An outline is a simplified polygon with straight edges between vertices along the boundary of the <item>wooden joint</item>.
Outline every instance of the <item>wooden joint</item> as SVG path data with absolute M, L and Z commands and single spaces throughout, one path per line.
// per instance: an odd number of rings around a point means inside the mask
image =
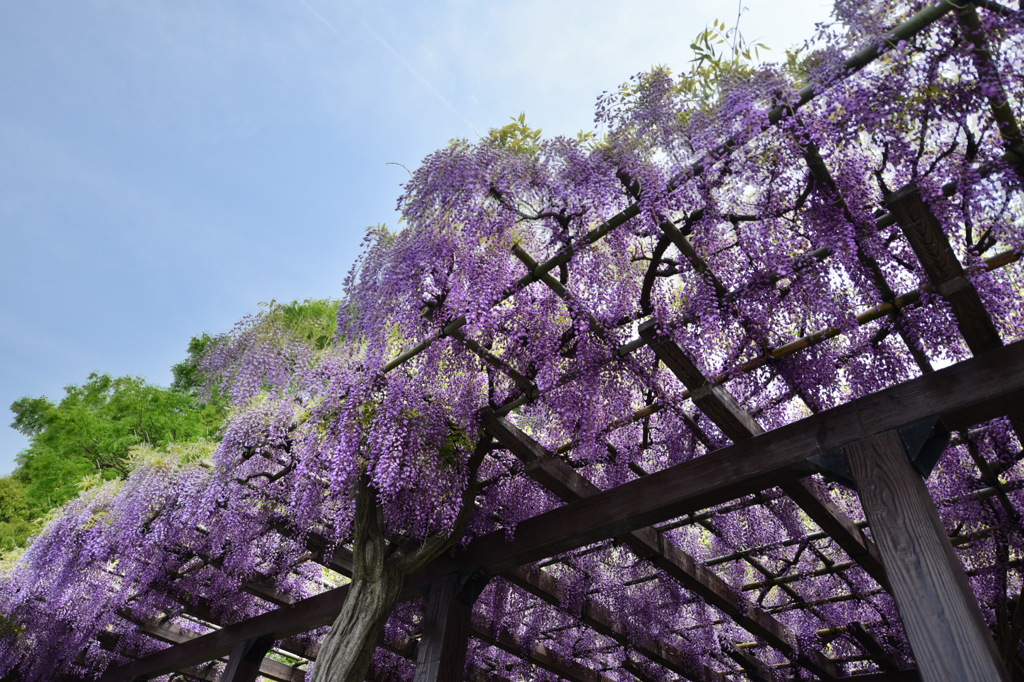
M 835 449 L 821 454 L 809 457 L 807 461 L 813 465 L 820 474 L 830 481 L 851 489 L 856 490 L 856 484 L 845 453 L 840 449 Z
M 899 429 L 899 433 L 912 463 L 914 467 L 923 477 L 927 478 L 943 453 L 951 435 L 950 431 L 936 415 L 919 421 Z
M 922 477 L 928 477 L 943 453 L 950 437 L 950 430 L 938 416 L 932 416 L 897 429 L 912 464 Z M 845 453 L 842 449 L 836 449 L 815 456 L 809 457 L 808 461 L 826 478 L 853 490 L 857 490 L 857 485 Z
M 457 591 L 454 598 L 460 603 L 466 606 L 472 606 L 490 581 L 492 576 L 482 569 L 477 569 L 461 574 L 459 577 Z
M 961 275 L 945 281 L 941 282 L 936 285 L 936 289 L 943 297 L 948 298 L 962 291 L 973 289 L 971 282 Z

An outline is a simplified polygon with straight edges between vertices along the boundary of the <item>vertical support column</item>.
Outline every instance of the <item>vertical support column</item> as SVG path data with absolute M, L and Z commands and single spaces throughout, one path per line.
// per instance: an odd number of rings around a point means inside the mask
M 266 654 L 271 649 L 274 639 L 265 638 L 252 638 L 236 644 L 231 648 L 228 664 L 221 678 L 221 682 L 254 682 L 260 673 L 260 668 Z
M 463 674 L 466 660 L 472 605 L 487 582 L 485 577 L 474 574 L 451 574 L 438 579 L 430 585 L 424 622 L 417 660 L 414 682 L 461 682 L 464 678 Z
M 1008 679 L 963 568 L 955 553 L 924 483 L 912 464 L 899 433 L 890 431 L 850 444 L 844 448 L 852 475 L 857 484 L 863 508 L 879 550 L 923 680 L 929 682 L 956 680 L 963 682 L 989 682 Z

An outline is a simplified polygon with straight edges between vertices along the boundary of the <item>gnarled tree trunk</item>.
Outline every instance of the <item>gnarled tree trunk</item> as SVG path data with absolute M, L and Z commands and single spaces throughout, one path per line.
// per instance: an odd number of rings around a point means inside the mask
M 463 493 L 460 513 L 450 533 L 429 536 L 423 542 L 409 545 L 390 546 L 384 535 L 383 511 L 366 477 L 361 478 L 357 488 L 355 517 L 353 523 L 353 547 L 354 561 L 352 583 L 343 607 L 323 642 L 315 664 L 313 682 L 363 682 L 369 669 L 375 649 L 389 617 L 402 592 L 406 578 L 449 549 L 464 532 L 469 520 L 478 490 L 476 479 L 477 472 L 492 440 L 484 435 L 479 441 L 468 463 L 470 484 Z
M 365 679 L 376 647 L 389 616 L 404 586 L 405 574 L 394 561 L 389 561 L 387 543 L 384 537 L 382 513 L 373 491 L 363 479 L 358 486 L 353 534 L 354 565 L 351 587 L 342 609 L 321 646 L 314 669 L 313 682 L 361 682 Z

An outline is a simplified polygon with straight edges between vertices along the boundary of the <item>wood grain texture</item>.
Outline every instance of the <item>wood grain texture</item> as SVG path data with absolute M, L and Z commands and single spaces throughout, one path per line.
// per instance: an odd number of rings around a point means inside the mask
M 460 583 L 458 575 L 452 574 L 441 578 L 431 584 L 417 659 L 414 682 L 462 682 L 464 675 L 471 613 L 472 608 L 456 598 Z
M 894 596 L 914 652 L 922 678 L 926 682 L 953 680 L 960 682 L 990 682 L 1009 679 L 1000 659 L 961 564 L 954 551 L 925 485 L 913 467 L 898 433 L 890 430 L 849 444 L 843 447 L 857 482 L 862 503 L 885 564 Z

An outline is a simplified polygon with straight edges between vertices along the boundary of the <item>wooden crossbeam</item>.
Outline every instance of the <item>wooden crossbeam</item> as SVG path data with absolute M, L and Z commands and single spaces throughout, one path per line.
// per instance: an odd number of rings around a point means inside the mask
M 976 355 L 1002 346 L 1002 340 L 974 285 L 968 278 L 937 218 L 922 196 L 916 184 L 911 184 L 885 197 L 886 202 L 923 267 L 932 285 L 949 303 L 960 331 L 971 352 Z M 1009 411 L 1010 419 L 1020 441 L 1024 443 L 1024 410 Z M 983 471 L 987 484 L 998 485 L 996 477 L 989 472 Z
M 971 45 L 972 57 L 979 80 L 987 81 L 987 87 L 983 90 L 989 103 L 991 113 L 1008 152 L 1014 156 L 1009 160 L 1018 166 L 1018 173 L 1024 160 L 1024 137 L 1007 95 L 996 63 L 986 43 L 985 31 L 972 3 L 965 3 L 957 12 L 964 36 Z
M 256 637 L 268 636 L 274 639 L 281 639 L 326 625 L 330 624 L 338 614 L 348 592 L 348 585 L 304 600 L 222 628 L 214 632 L 165 649 L 125 666 L 109 671 L 103 675 L 100 682 L 121 682 L 138 678 L 146 679 L 172 672 L 179 669 L 229 655 L 234 645 Z M 407 598 L 415 596 L 416 588 L 409 588 Z
M 762 435 L 685 462 L 521 522 L 512 541 L 500 530 L 474 541 L 460 557 L 440 560 L 413 578 L 421 583 L 439 574 L 468 567 L 479 567 L 498 572 L 574 549 L 804 477 L 818 470 L 807 459 L 880 432 L 901 428 L 932 416 L 938 416 L 953 430 L 1003 415 L 1008 406 L 1024 399 L 1024 342 L 1020 342 L 814 415 Z
M 639 327 L 639 333 L 656 355 L 689 390 L 691 401 L 734 442 L 741 442 L 765 433 L 764 429 L 752 415 L 740 405 L 733 395 L 718 383 L 710 381 L 675 342 L 658 331 L 656 321 L 650 320 Z M 856 562 L 883 587 L 887 585 L 884 571 L 874 544 L 852 520 L 829 500 L 820 496 L 807 481 L 797 480 L 782 485 L 783 491 Z
M 917 670 L 871 673 L 855 675 L 845 678 L 849 682 L 921 682 L 921 677 Z
M 718 575 L 702 566 L 690 556 L 668 543 L 652 528 L 635 530 L 620 539 L 636 553 L 650 560 L 686 587 L 731 616 L 742 626 L 789 654 L 796 652 L 798 661 L 817 675 L 826 679 L 839 675 L 833 663 L 816 651 L 801 652 L 795 637 L 775 619 L 759 609 L 753 608 L 738 597 Z M 569 503 L 596 493 L 599 489 L 567 465 L 492 412 L 483 413 L 483 426 L 525 463 L 527 474 Z M 547 273 L 538 276 L 557 296 L 572 304 L 573 297 L 563 284 Z M 532 273 L 537 269 L 537 262 L 518 244 L 512 250 Z M 605 329 L 593 316 L 588 316 L 588 324 L 594 334 L 614 347 Z M 689 245 L 685 237 L 677 228 L 674 234 L 682 249 Z M 707 274 L 711 271 L 691 247 L 688 253 L 700 263 Z M 828 511 L 819 503 L 813 508 L 823 515 Z M 724 289 L 719 282 L 719 295 L 724 296 Z M 838 521 L 830 517 L 833 526 L 839 526 Z M 664 225 L 675 226 L 669 220 Z M 707 677 L 707 671 L 702 671 L 702 677 Z
M 649 527 L 631 531 L 618 538 L 636 554 L 647 559 L 706 601 L 731 617 L 742 627 L 790 655 L 795 654 L 799 662 L 820 677 L 829 678 L 838 677 L 838 672 L 833 663 L 815 651 L 801 652 L 794 633 L 772 616 L 744 599 L 713 571 L 704 567 L 694 558 L 668 541 L 654 529 Z M 571 502 L 591 497 L 601 492 L 599 488 L 574 470 L 570 465 L 554 456 L 533 439 L 512 424 L 489 411 L 481 414 L 483 426 L 497 441 L 523 461 L 529 474 L 565 501 Z
M 186 590 L 177 590 L 177 595 L 171 597 L 185 609 L 185 615 L 207 623 L 219 624 L 220 619 L 205 600 L 200 599 Z M 294 604 L 298 599 L 281 592 L 265 581 L 251 579 L 242 582 L 242 590 L 280 607 Z M 319 648 L 319 644 L 308 646 L 292 636 L 278 640 L 275 648 L 313 661 Z M 138 619 L 123 610 L 117 614 L 128 620 L 139 623 Z M 211 563 L 214 568 L 218 565 Z
M 806 476 L 815 470 L 806 458 L 832 451 L 859 440 L 937 415 L 952 429 L 964 428 L 1003 415 L 1007 407 L 1024 401 L 1024 342 L 1018 342 L 814 415 L 794 423 L 520 522 L 514 539 L 509 541 L 503 529 L 473 541 L 460 556 L 440 559 L 409 579 L 403 597 L 407 599 L 417 595 L 419 585 L 451 572 L 479 569 L 495 574 L 740 497 Z M 118 682 L 138 676 L 155 676 L 226 655 L 233 644 L 255 636 L 271 635 L 278 639 L 332 623 L 348 591 L 347 585 L 229 626 L 182 645 L 162 651 L 103 675 L 102 682 Z
M 227 666 L 220 682 L 254 682 L 259 675 L 264 673 L 264 669 L 276 661 L 264 658 L 272 646 L 273 640 L 266 637 L 257 637 L 236 644 L 232 647 Z M 303 671 L 302 678 L 306 676 Z
M 682 651 L 665 642 L 653 637 L 631 635 L 621 621 L 603 604 L 588 597 L 580 608 L 580 622 L 601 634 L 637 651 L 653 662 L 687 679 L 709 678 L 708 671 L 696 669 L 691 659 Z M 518 587 L 556 607 L 561 607 L 567 597 L 558 580 L 543 570 L 534 571 L 524 568 L 517 568 L 503 573 L 504 577 Z
M 896 26 L 868 46 L 847 58 L 834 82 L 838 82 L 861 70 L 890 48 L 917 35 L 960 5 L 953 0 L 943 0 L 935 4 L 925 7 Z M 640 202 L 633 202 L 621 211 L 590 230 L 576 242 L 537 266 L 534 270 L 508 287 L 494 304 L 503 302 L 525 287 L 538 280 L 539 276 L 569 262 L 578 251 L 591 245 L 641 214 Z M 698 161 L 671 179 L 666 186 L 669 192 L 679 189 L 683 183 L 703 173 L 707 165 L 724 158 L 740 145 L 742 141 L 731 138 L 724 141 L 707 157 Z M 445 325 L 442 329 L 395 357 L 381 369 L 385 373 L 392 371 L 428 348 L 438 339 L 451 335 L 467 324 L 468 317 L 461 315 Z M 775 125 L 791 116 L 795 111 L 819 95 L 821 86 L 806 85 L 797 92 L 795 99 L 766 111 L 769 125 Z
M 496 629 L 475 617 L 470 629 L 473 637 L 483 642 L 519 657 L 523 657 L 525 652 L 532 663 L 571 682 L 613 682 L 609 677 L 585 667 L 574 661 L 565 659 L 540 643 L 527 648 L 507 632 Z
M 897 662 L 882 646 L 861 622 L 854 622 L 847 625 L 846 632 L 854 638 L 870 655 L 873 661 L 884 671 L 888 671 L 892 672 L 899 671 L 900 667 Z
M 786 652 L 798 651 L 795 639 L 774 628 L 776 621 L 763 612 L 749 613 L 727 586 L 716 574 L 705 569 L 687 555 L 680 553 L 674 561 L 659 553 L 660 540 L 656 531 L 645 529 L 631 534 L 623 540 L 641 556 L 649 557 L 681 583 L 736 618 L 739 623 L 759 636 L 765 636 L 775 646 Z M 863 560 L 884 583 L 884 574 L 876 557 L 872 556 L 861 531 L 832 504 L 818 498 L 812 489 L 799 482 L 794 482 L 794 493 L 812 518 L 820 519 L 822 528 L 836 534 L 839 543 L 849 546 L 853 555 Z M 529 474 L 565 500 L 570 501 L 594 492 L 586 492 L 585 479 L 548 453 L 540 453 L 538 458 L 524 459 Z M 699 270 L 712 278 L 718 295 L 723 301 L 726 296 L 724 285 L 714 278 L 711 270 L 672 221 L 662 221 L 662 228 Z M 746 415 L 721 386 L 710 386 L 710 390 L 718 395 L 710 395 L 703 409 L 715 409 L 731 401 L 733 409 L 717 409 L 718 419 L 726 420 Z M 816 652 L 809 652 L 800 659 L 801 663 L 820 676 L 828 678 L 838 674 L 833 664 Z M 538 276 L 558 297 L 572 304 L 573 298 L 564 285 L 546 273 Z M 531 272 L 536 271 L 538 263 L 517 244 L 512 250 Z M 747 415 L 747 423 L 735 423 L 735 430 L 750 435 L 764 431 Z M 602 325 L 590 315 L 588 321 L 591 331 L 607 343 L 613 344 Z M 700 390 L 708 389 L 706 380 L 700 376 Z M 531 448 L 520 448 L 521 459 L 529 453 Z M 695 402 L 705 397 L 694 394 Z
M 252 640 L 244 640 L 233 645 L 226 656 L 212 657 L 208 660 L 219 658 L 228 658 L 229 670 L 225 671 L 223 682 L 251 682 L 257 674 L 281 682 L 300 682 L 305 679 L 305 672 L 275 660 L 263 657 L 272 645 L 273 640 L 257 638 Z M 175 625 L 153 619 L 148 619 L 138 624 L 138 631 L 155 639 L 174 645 L 193 641 L 203 636 L 187 632 Z M 235 666 L 236 674 L 249 674 L 249 677 L 231 677 L 228 673 L 232 664 L 232 660 L 236 661 Z M 246 643 L 255 644 L 258 640 L 262 649 L 250 647 L 246 648 Z M 248 665 L 242 667 L 243 658 Z
M 838 186 L 822 157 L 818 145 L 810 139 L 801 144 L 805 161 L 812 176 L 819 185 L 831 192 L 836 203 L 842 211 L 847 221 L 862 231 L 875 228 L 873 223 L 868 227 L 850 208 L 844 197 L 839 193 Z M 869 274 L 883 301 L 892 301 L 896 296 L 877 261 L 872 255 L 863 249 L 859 241 L 854 241 L 855 254 L 858 261 Z M 929 358 L 908 333 L 902 322 L 902 311 L 895 307 L 889 313 L 895 330 L 903 341 L 921 371 L 927 373 L 933 371 Z
M 122 643 L 122 634 L 108 631 L 102 631 L 95 637 L 101 649 L 111 652 L 116 652 L 121 656 L 133 659 L 137 659 L 146 655 L 137 645 L 127 646 Z M 189 680 L 199 680 L 205 682 L 218 682 L 220 676 L 215 661 L 210 662 L 174 671 L 174 674 Z M 73 678 L 75 682 L 80 682 L 80 678 Z M 67 679 L 73 679 L 69 675 Z
M 771 668 L 751 654 L 749 650 L 732 645 L 725 646 L 725 653 L 737 663 L 747 674 L 753 682 L 776 682 L 780 679 L 778 674 Z
M 683 653 L 656 642 L 638 643 L 626 638 L 624 629 L 614 623 L 614 619 L 603 606 L 593 603 L 588 607 L 584 607 L 584 622 L 601 634 L 611 637 L 626 646 L 633 646 L 647 655 L 653 660 L 669 669 L 682 675 L 684 669 L 689 670 L 692 666 L 683 663 L 686 657 Z M 528 571 L 516 568 L 505 572 L 501 575 L 514 584 L 552 605 L 560 608 L 564 600 L 558 581 L 546 574 L 532 574 Z M 350 549 L 340 547 L 324 557 L 324 564 L 351 578 L 353 561 Z M 326 540 L 314 534 L 308 534 L 307 541 L 311 548 L 322 549 L 328 545 Z M 532 651 L 519 650 L 512 653 L 532 663 L 539 665 L 549 660 L 542 656 L 541 660 L 534 660 Z M 477 626 L 469 631 L 477 640 L 486 631 Z M 475 675 L 483 680 L 480 670 L 468 669 L 464 672 L 470 679 Z M 409 654 L 418 659 L 418 643 Z M 420 671 L 417 663 L 417 676 Z
M 1003 345 L 999 335 L 974 285 L 967 277 L 936 217 L 921 195 L 919 188 L 913 183 L 885 197 L 886 202 L 936 290 L 949 302 L 961 332 L 973 354 L 978 354 Z
M 441 646 L 424 650 L 418 641 L 409 639 L 397 646 L 387 644 L 381 645 L 397 655 L 417 661 L 417 676 L 427 675 L 426 680 L 499 679 L 474 667 L 466 669 L 451 659 L 453 641 L 458 642 L 458 634 L 454 638 L 442 636 L 439 640 Z M 180 628 L 148 620 L 138 622 L 141 632 L 175 645 L 189 642 L 200 637 L 182 632 Z M 304 679 L 305 671 L 295 670 L 275 660 L 266 658 L 259 664 L 259 671 L 268 678 L 285 682 L 297 682 Z M 275 590 L 270 585 L 246 582 L 242 588 L 275 604 L 284 605 L 294 604 L 296 600 Z M 343 547 L 329 554 L 323 553 L 322 562 L 339 570 L 345 575 L 350 576 L 352 563 L 351 552 Z M 519 649 L 511 652 L 526 661 L 543 667 L 554 661 L 543 647 L 535 651 Z M 316 660 L 316 649 L 298 648 L 284 646 L 286 650 L 295 652 L 310 660 Z M 186 605 L 190 612 L 202 611 L 202 620 L 211 620 L 213 616 L 194 602 Z M 309 539 L 310 546 L 322 548 L 327 544 L 325 539 L 313 534 Z M 432 639 L 429 633 L 430 626 L 426 622 L 422 640 L 429 644 Z M 487 629 L 481 626 L 473 629 L 474 635 L 490 636 Z M 467 618 L 464 624 L 468 625 L 469 608 L 454 608 Z M 244 640 L 234 644 L 231 650 L 245 644 Z M 258 589 L 250 590 L 251 584 L 258 584 Z M 450 677 L 440 677 L 442 671 Z M 406 590 L 405 597 L 413 594 Z M 552 604 L 559 605 L 557 598 Z M 549 582 L 546 589 L 552 589 Z M 439 675 L 433 679 L 430 674 Z M 462 594 L 468 593 L 464 587 Z M 145 673 L 142 677 L 152 676 Z M 165 658 L 164 652 L 158 652 Z M 511 647 L 509 642 L 502 640 Z

